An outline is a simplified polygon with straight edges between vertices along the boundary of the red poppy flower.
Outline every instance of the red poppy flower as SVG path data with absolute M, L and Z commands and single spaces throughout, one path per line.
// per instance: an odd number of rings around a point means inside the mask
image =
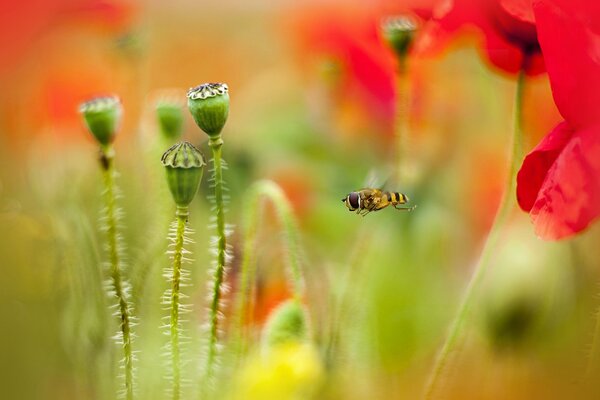
M 83 0 L 79 1 L 65 0 L 46 1 L 40 0 L 22 2 L 3 2 L 0 17 L 0 73 L 4 73 L 10 67 L 17 63 L 22 55 L 31 47 L 32 41 L 40 37 L 53 27 L 68 22 L 77 21 L 84 22 L 90 25 L 98 25 L 114 30 L 121 30 L 131 22 L 135 9 L 134 4 L 127 0 Z
M 544 239 L 558 239 L 570 236 L 586 228 L 600 213 L 600 114 L 597 109 L 600 102 L 600 3 L 586 0 L 535 0 L 534 7 L 540 44 L 543 52 L 556 105 L 565 121 L 556 126 L 525 159 L 517 178 L 517 198 L 522 209 L 530 212 L 537 234 Z
M 517 73 L 524 67 L 528 75 L 534 75 L 544 72 L 544 65 L 539 49 L 534 18 L 530 0 L 445 0 L 440 2 L 434 14 L 439 26 L 443 31 L 452 32 L 471 26 L 475 27 L 483 36 L 484 42 L 482 46 L 486 57 L 493 65 L 501 70 L 512 74 Z
M 295 10 L 290 22 L 285 26 L 291 26 L 296 40 L 299 45 L 300 62 L 312 64 L 316 61 L 322 63 L 325 59 L 334 63 L 336 67 L 335 84 L 331 88 L 340 92 L 336 98 L 359 105 L 370 117 L 369 119 L 377 122 L 376 131 L 387 133 L 391 136 L 394 117 L 394 61 L 392 55 L 381 41 L 378 34 L 379 20 L 377 10 L 371 4 L 352 7 L 339 8 L 305 8 Z
M 338 115 L 350 122 L 343 130 L 346 134 L 361 135 L 367 129 L 389 140 L 394 138 L 394 126 L 396 103 L 396 88 L 394 83 L 397 69 L 393 54 L 381 38 L 380 25 L 383 17 L 399 13 L 412 12 L 424 20 L 431 17 L 433 5 L 437 0 L 408 0 L 400 3 L 395 0 L 381 0 L 370 2 L 350 2 L 342 7 L 338 6 L 301 7 L 293 10 L 292 14 L 285 19 L 285 28 L 290 30 L 298 48 L 299 62 L 312 68 L 316 65 L 320 67 L 327 66 L 327 77 L 332 84 L 329 88 L 334 94 Z M 348 129 L 350 125 L 355 129 Z

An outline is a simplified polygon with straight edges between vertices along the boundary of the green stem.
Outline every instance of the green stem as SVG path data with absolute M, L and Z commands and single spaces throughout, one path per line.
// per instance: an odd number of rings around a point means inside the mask
M 131 312 L 125 288 L 125 280 L 122 276 L 122 263 L 119 245 L 118 221 L 116 201 L 116 191 L 114 161 L 114 151 L 111 146 L 101 148 L 101 165 L 103 174 L 104 188 L 104 199 L 106 210 L 106 227 L 108 246 L 110 268 L 109 272 L 113 287 L 114 293 L 119 305 L 119 311 L 120 331 L 123 343 L 125 380 L 125 398 L 128 400 L 133 400 L 133 358 L 132 343 L 131 320 Z
M 234 330 L 240 343 L 238 357 L 244 354 L 247 346 L 244 329 L 246 318 L 251 319 L 252 305 L 251 289 L 254 285 L 256 270 L 255 260 L 256 236 L 259 224 L 259 213 L 260 199 L 265 196 L 274 206 L 283 231 L 289 257 L 288 262 L 289 274 L 292 281 L 292 291 L 294 299 L 299 302 L 302 298 L 303 286 L 298 238 L 298 230 L 291 206 L 284 193 L 278 185 L 271 181 L 264 180 L 255 183 L 246 196 L 244 212 L 244 228 L 243 241 L 244 245 L 240 271 L 240 289 L 236 309 L 236 319 Z
M 591 381 L 592 376 L 598 367 L 598 360 L 600 357 L 600 307 L 597 308 L 595 319 L 595 325 L 590 352 L 586 368 L 585 375 L 584 375 L 586 380 Z
M 171 353 L 172 372 L 173 380 L 172 395 L 173 400 L 179 400 L 181 387 L 180 354 L 179 332 L 180 291 L 185 227 L 189 213 L 187 207 L 178 207 L 176 214 L 177 225 L 175 239 L 175 246 L 173 260 L 173 266 L 171 288 L 171 302 L 170 325 Z
M 431 399 L 440 377 L 446 368 L 449 356 L 456 346 L 461 334 L 467 317 L 471 309 L 476 290 L 479 286 L 488 268 L 491 255 L 496 246 L 502 229 L 514 204 L 514 195 L 517 172 L 522 160 L 522 104 L 526 78 L 523 68 L 518 76 L 514 110 L 514 123 L 509 172 L 505 190 L 498 209 L 491 229 L 486 240 L 473 274 L 466 289 L 456 315 L 449 328 L 449 332 L 436 360 L 425 389 L 424 399 Z
M 213 156 L 213 177 L 214 181 L 216 214 L 217 234 L 217 250 L 216 265 L 213 277 L 213 287 L 212 298 L 210 306 L 209 323 L 209 336 L 208 353 L 206 369 L 207 378 L 211 378 L 213 374 L 214 366 L 217 355 L 217 350 L 219 326 L 219 307 L 222 295 L 222 286 L 224 278 L 226 255 L 226 239 L 224 213 L 223 188 L 222 165 L 221 155 L 223 142 L 220 136 L 215 138 L 211 137 L 209 141 Z

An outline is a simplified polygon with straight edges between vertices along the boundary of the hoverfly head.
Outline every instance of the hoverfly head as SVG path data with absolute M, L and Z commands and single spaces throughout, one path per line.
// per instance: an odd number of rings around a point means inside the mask
M 342 200 L 350 211 L 355 211 L 360 208 L 360 196 L 358 192 L 352 192 L 346 196 L 347 197 Z

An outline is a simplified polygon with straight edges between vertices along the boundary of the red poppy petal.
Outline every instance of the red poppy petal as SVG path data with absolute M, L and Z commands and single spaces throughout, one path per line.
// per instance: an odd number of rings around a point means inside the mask
M 532 7 L 531 0 L 499 0 L 495 8 L 492 8 L 493 12 L 493 17 L 497 26 L 507 39 L 519 46 L 535 49 L 539 47 L 537 39 L 535 20 Z
M 538 37 L 544 56 L 556 104 L 563 117 L 577 128 L 593 123 L 600 122 L 600 114 L 597 109 L 600 102 L 600 2 L 587 0 L 534 0 L 534 8 L 538 29 Z
M 513 74 L 515 74 L 519 72 L 523 64 L 524 53 L 521 49 L 511 44 L 501 36 L 493 31 L 491 30 L 485 33 L 486 37 L 485 49 L 487 57 L 492 64 L 504 71 Z
M 562 122 L 553 129 L 525 158 L 522 166 L 517 175 L 517 200 L 521 208 L 527 212 L 531 210 L 538 196 L 538 194 L 546 178 L 548 171 L 570 139 L 572 135 L 573 131 L 566 122 Z
M 583 230 L 600 215 L 600 157 L 600 124 L 594 127 L 573 132 L 571 138 L 550 168 L 536 200 L 531 210 L 531 216 L 537 235 L 544 239 L 553 240 L 567 237 Z
M 529 55 L 529 59 L 527 60 L 526 71 L 527 76 L 535 76 L 546 72 L 546 69 L 543 55 L 539 51 Z
M 468 26 L 475 26 L 484 38 L 482 49 L 487 60 L 496 67 L 505 72 L 512 74 L 518 73 L 523 65 L 524 47 L 536 48 L 537 44 L 531 6 L 528 0 L 504 0 L 499 3 L 489 1 L 455 0 L 447 5 L 447 2 L 440 3 L 445 6 L 439 8 L 444 11 L 434 13 L 436 21 L 443 30 L 450 33 Z M 526 70 L 528 75 L 537 75 L 545 71 L 541 58 L 536 56 L 534 52 Z
M 531 0 L 499 0 L 498 2 L 500 7 L 508 14 L 514 18 L 518 20 L 532 24 L 535 24 L 535 19 L 532 7 Z

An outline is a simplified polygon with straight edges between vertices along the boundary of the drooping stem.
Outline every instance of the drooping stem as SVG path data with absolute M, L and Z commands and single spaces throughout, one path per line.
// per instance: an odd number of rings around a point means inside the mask
M 514 110 L 514 123 L 509 164 L 509 172 L 505 189 L 490 231 L 485 242 L 479 259 L 464 293 L 457 312 L 450 326 L 448 334 L 436 360 L 426 385 L 424 398 L 429 400 L 433 396 L 439 379 L 445 371 L 450 354 L 455 348 L 459 340 L 467 317 L 472 307 L 473 299 L 488 268 L 491 255 L 496 246 L 502 230 L 514 204 L 514 195 L 516 184 L 516 176 L 522 160 L 522 103 L 526 80 L 524 68 L 520 71 L 517 82 Z
M 211 147 L 213 158 L 213 174 L 214 186 L 217 238 L 216 266 L 214 270 L 212 296 L 209 313 L 209 339 L 206 369 L 206 374 L 207 378 L 212 377 L 217 353 L 217 349 L 219 329 L 219 310 L 222 293 L 222 286 L 224 278 L 226 259 L 227 242 L 225 228 L 223 189 L 222 164 L 221 154 L 223 142 L 220 136 L 210 138 L 209 145 Z
M 175 245 L 173 257 L 173 265 L 171 285 L 170 330 L 172 375 L 173 379 L 172 384 L 172 395 L 173 400 L 179 400 L 181 391 L 181 366 L 179 337 L 180 313 L 180 291 L 182 271 L 183 248 L 184 242 L 186 222 L 189 214 L 187 207 L 177 207 L 176 218 L 177 223 L 175 239 Z
M 118 211 L 116 203 L 116 191 L 114 161 L 114 151 L 111 146 L 101 147 L 101 156 L 100 160 L 102 169 L 104 186 L 105 220 L 106 223 L 105 228 L 107 236 L 107 244 L 110 268 L 109 273 L 112 284 L 112 291 L 111 296 L 114 296 L 118 302 L 118 311 L 120 334 L 124 356 L 125 396 L 127 400 L 133 400 L 133 358 L 132 343 L 131 320 L 131 309 L 128 301 L 127 284 L 122 274 L 122 261 L 120 251 L 118 224 Z
M 238 356 L 242 355 L 246 349 L 246 339 L 244 331 L 245 322 L 252 319 L 253 300 L 251 291 L 254 285 L 256 274 L 256 236 L 259 225 L 259 214 L 260 200 L 264 197 L 270 200 L 276 210 L 276 214 L 281 224 L 288 253 L 289 278 L 291 279 L 293 296 L 296 301 L 301 301 L 304 286 L 302 276 L 300 251 L 298 241 L 298 230 L 291 206 L 280 187 L 272 181 L 263 180 L 255 183 L 246 196 L 245 207 L 243 211 L 244 215 L 243 252 L 240 270 L 240 287 L 236 307 L 236 318 L 234 329 L 240 342 Z

